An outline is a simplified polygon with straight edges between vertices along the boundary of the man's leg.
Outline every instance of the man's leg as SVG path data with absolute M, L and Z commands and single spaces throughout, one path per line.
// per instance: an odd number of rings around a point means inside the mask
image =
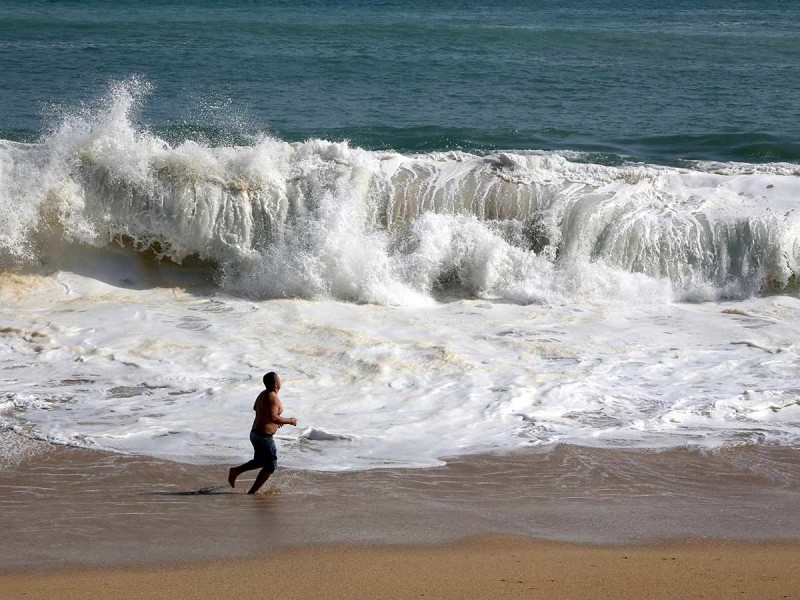
M 260 468 L 264 466 L 264 461 L 253 459 L 237 467 L 233 467 L 229 469 L 229 473 L 228 480 L 231 487 L 235 487 L 235 482 L 239 475 L 247 471 Z
M 262 468 L 252 486 L 248 492 L 248 494 L 255 494 L 264 484 L 269 478 L 275 469 L 268 465 L 267 467 Z

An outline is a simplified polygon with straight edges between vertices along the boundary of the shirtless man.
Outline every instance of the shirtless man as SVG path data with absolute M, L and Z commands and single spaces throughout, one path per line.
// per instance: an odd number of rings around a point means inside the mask
M 229 469 L 228 481 L 233 488 L 237 477 L 247 471 L 262 468 L 247 494 L 253 494 L 260 489 L 277 467 L 277 453 L 273 435 L 283 425 L 297 426 L 296 418 L 284 418 L 280 416 L 283 409 L 278 393 L 281 387 L 281 380 L 275 372 L 270 372 L 264 376 L 263 381 L 266 389 L 260 393 L 255 402 L 253 409 L 256 413 L 250 434 L 250 440 L 254 448 L 254 459 L 239 466 Z

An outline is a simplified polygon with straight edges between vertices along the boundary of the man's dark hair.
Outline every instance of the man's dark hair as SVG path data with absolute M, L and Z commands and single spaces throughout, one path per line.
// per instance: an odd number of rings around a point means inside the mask
M 270 372 L 265 374 L 263 378 L 263 382 L 267 390 L 273 390 L 276 386 L 277 374 L 274 372 Z

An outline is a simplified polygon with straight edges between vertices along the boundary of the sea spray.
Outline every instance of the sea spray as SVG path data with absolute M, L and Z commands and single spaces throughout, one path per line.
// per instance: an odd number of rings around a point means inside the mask
M 368 151 L 343 143 L 315 139 L 293 144 L 262 135 L 246 146 L 212 147 L 190 139 L 174 146 L 134 124 L 135 108 L 149 89 L 136 81 L 114 85 L 102 108 L 68 115 L 38 145 L 0 142 L 0 189 L 4 210 L 0 230 L 0 250 L 8 263 L 34 262 L 63 242 L 102 246 L 118 240 L 179 263 L 192 256 L 216 264 L 226 290 L 256 298 L 284 297 L 331 298 L 360 302 L 416 304 L 441 292 L 517 302 L 561 302 L 596 292 L 598 301 L 626 285 L 591 285 L 585 290 L 575 282 L 637 280 L 649 289 L 668 283 L 674 298 L 696 300 L 753 296 L 769 286 L 784 287 L 796 277 L 799 255 L 794 204 L 800 195 L 800 180 L 777 165 L 754 172 L 728 173 L 634 164 L 615 167 L 572 161 L 555 152 L 503 153 L 481 156 L 457 152 L 412 155 Z

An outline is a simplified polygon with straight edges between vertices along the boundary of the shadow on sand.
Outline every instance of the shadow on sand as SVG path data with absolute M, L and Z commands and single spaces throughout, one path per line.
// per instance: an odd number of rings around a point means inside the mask
M 212 496 L 225 495 L 244 494 L 249 486 L 241 487 L 232 490 L 227 483 L 220 485 L 203 487 L 196 490 L 180 491 L 156 491 L 143 494 L 151 496 Z M 267 483 L 256 495 L 271 495 L 277 493 L 277 488 Z
M 176 491 L 172 492 L 162 491 L 151 492 L 146 495 L 154 496 L 196 496 L 219 495 L 226 495 L 242 493 L 241 490 L 235 490 L 230 488 L 228 484 L 221 485 L 204 487 L 196 490 L 184 491 Z

